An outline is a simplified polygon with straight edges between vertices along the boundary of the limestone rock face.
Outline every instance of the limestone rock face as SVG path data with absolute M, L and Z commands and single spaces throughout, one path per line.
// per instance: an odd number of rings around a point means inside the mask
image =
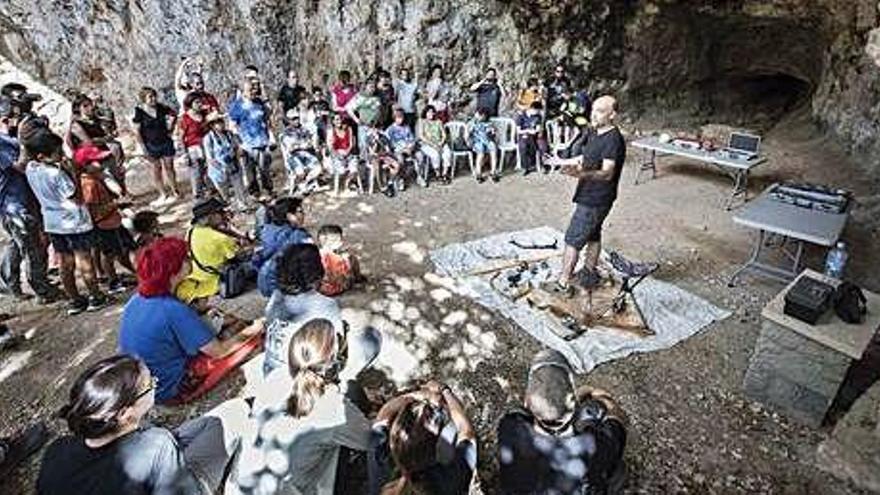
M 625 110 L 635 116 L 653 112 L 674 119 L 709 119 L 734 123 L 773 122 L 795 107 L 807 104 L 816 121 L 860 151 L 880 154 L 880 41 L 877 0 L 385 0 L 81 0 L 5 0 L 0 3 L 0 53 L 54 88 L 84 87 L 102 90 L 114 104 L 130 106 L 140 85 L 153 85 L 170 97 L 173 72 L 182 56 L 201 54 L 207 62 L 207 85 L 218 93 L 232 86 L 246 64 L 258 65 L 271 87 L 279 84 L 287 64 L 300 68 L 304 81 L 321 82 L 322 76 L 346 67 L 361 77 L 378 65 L 394 70 L 408 64 L 421 76 L 433 62 L 445 65 L 449 78 L 460 84 L 459 95 L 466 101 L 465 86 L 475 81 L 488 66 L 496 66 L 511 89 L 530 74 L 547 74 L 556 61 L 564 58 L 592 92 L 614 91 L 622 97 Z

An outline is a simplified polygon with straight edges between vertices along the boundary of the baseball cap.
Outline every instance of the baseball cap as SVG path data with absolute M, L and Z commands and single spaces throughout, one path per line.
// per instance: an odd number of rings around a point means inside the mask
M 216 213 L 223 212 L 227 206 L 225 202 L 215 197 L 209 197 L 200 200 L 195 203 L 192 209 L 193 221 L 197 220 L 211 214 Z
M 85 145 L 76 150 L 74 154 L 74 163 L 81 168 L 90 163 L 103 161 L 112 155 L 111 151 L 102 149 L 94 145 Z

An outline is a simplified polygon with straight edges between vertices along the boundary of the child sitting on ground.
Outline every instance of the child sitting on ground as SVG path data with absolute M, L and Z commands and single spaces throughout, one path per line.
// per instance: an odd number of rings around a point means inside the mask
M 207 160 L 207 175 L 222 199 L 229 204 L 234 204 L 235 208 L 240 211 L 246 208 L 247 202 L 240 163 L 240 152 L 235 135 L 226 129 L 225 116 L 217 112 L 213 112 L 205 119 L 210 130 L 203 139 L 203 143 Z
M 93 224 L 89 213 L 78 194 L 78 189 L 74 173 L 65 166 L 63 160 L 63 139 L 46 128 L 25 137 L 22 144 L 31 160 L 27 165 L 26 174 L 30 187 L 40 203 L 44 227 L 52 246 L 61 259 L 61 278 L 64 289 L 70 300 L 67 314 L 74 315 L 87 310 L 94 311 L 103 308 L 109 302 L 98 286 L 91 250 L 93 243 Z M 78 267 L 89 293 L 88 299 L 81 295 L 76 285 L 76 271 Z
M 377 129 L 371 128 L 368 132 L 367 142 L 370 160 L 369 165 L 379 184 L 383 193 L 389 197 L 394 197 L 398 191 L 404 189 L 404 184 L 399 175 L 401 166 L 394 153 L 388 137 L 384 133 Z M 384 177 L 384 186 L 381 186 Z
M 112 152 L 87 145 L 76 150 L 74 161 L 78 168 L 83 201 L 89 211 L 94 227 L 94 238 L 97 262 L 107 279 L 109 294 L 125 292 L 127 284 L 118 274 L 115 267 L 116 261 L 134 276 L 135 270 L 130 258 L 130 253 L 136 245 L 130 234 L 122 224 L 122 218 L 116 200 L 116 195 L 111 192 L 104 180 L 105 169 L 102 162 L 112 156 Z
M 285 127 L 284 131 L 279 139 L 286 169 L 288 176 L 288 192 L 292 194 L 297 193 L 305 195 L 314 191 L 317 187 L 317 180 L 323 171 L 315 151 L 318 147 L 318 141 L 316 136 L 301 124 L 300 116 L 296 109 L 291 109 L 286 114 L 283 120 Z
M 338 225 L 329 224 L 321 226 L 318 233 L 318 240 L 324 271 L 324 275 L 318 291 L 325 296 L 336 296 L 348 290 L 362 279 L 359 262 L 356 256 L 350 252 L 349 248 L 345 241 L 342 228 Z

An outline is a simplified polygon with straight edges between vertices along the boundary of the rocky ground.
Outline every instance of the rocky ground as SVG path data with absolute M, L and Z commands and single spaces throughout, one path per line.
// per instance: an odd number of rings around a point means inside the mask
M 633 187 L 634 169 L 640 154 L 632 149 L 619 200 L 606 225 L 606 243 L 634 257 L 663 263 L 657 277 L 676 284 L 734 312 L 732 316 L 671 349 L 631 357 L 605 364 L 577 381 L 611 390 L 629 413 L 631 421 L 626 457 L 630 470 L 628 493 L 854 493 L 855 488 L 815 469 L 815 449 L 828 432 L 802 427 L 742 396 L 741 382 L 759 326 L 760 307 L 783 286 L 747 277 L 733 290 L 726 287 L 726 278 L 747 255 L 751 233 L 736 226 L 721 205 L 731 185 L 725 176 L 699 164 L 663 159 L 656 180 Z M 342 200 L 322 195 L 310 200 L 309 223 L 313 226 L 329 222 L 341 223 L 360 252 L 371 283 L 364 289 L 343 297 L 342 303 L 351 319 L 370 319 L 386 332 L 390 357 L 370 379 L 381 395 L 410 378 L 433 377 L 448 381 L 463 396 L 481 437 L 480 475 L 486 492 L 495 493 L 494 424 L 505 408 L 521 400 L 527 364 L 539 345 L 518 328 L 448 289 L 447 282 L 432 275 L 426 252 L 434 248 L 495 233 L 543 225 L 565 228 L 574 183 L 560 175 L 506 176 L 500 184 L 477 185 L 463 175 L 453 186 L 410 190 L 394 200 L 379 195 Z M 9 324 L 30 338 L 20 350 L 0 356 L 0 433 L 6 434 L 37 419 L 48 419 L 63 402 L 74 377 L 88 364 L 113 353 L 121 304 L 96 314 L 65 317 L 60 307 L 42 308 L 13 302 L 2 300 L 2 310 L 18 315 Z M 811 180 L 849 188 L 862 198 L 877 190 L 833 144 L 795 121 L 776 130 L 765 143 L 771 161 L 755 175 L 751 190 L 756 193 L 778 179 Z M 853 242 L 850 276 L 869 289 L 880 290 L 877 229 L 864 215 L 851 223 L 845 236 Z M 173 424 L 237 393 L 244 379 L 239 375 L 189 409 L 158 411 L 157 421 Z M 0 484 L 0 493 L 31 493 L 38 468 L 36 459 Z M 251 293 L 228 304 L 247 317 L 259 316 L 264 301 Z M 180 231 L 185 225 L 188 210 L 182 205 L 168 209 L 162 219 L 168 231 Z M 822 252 L 808 251 L 809 265 L 820 267 Z M 61 422 L 51 423 L 57 433 L 65 431 Z

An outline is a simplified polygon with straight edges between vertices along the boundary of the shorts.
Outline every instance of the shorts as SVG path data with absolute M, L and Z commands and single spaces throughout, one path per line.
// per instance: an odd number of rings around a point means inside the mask
M 288 171 L 295 173 L 303 173 L 312 171 L 319 166 L 319 160 L 315 155 L 308 151 L 298 150 L 300 151 L 292 151 L 288 156 L 286 164 Z
M 359 158 L 355 155 L 351 155 L 347 157 L 337 156 L 331 156 L 329 163 L 331 173 L 339 175 L 346 174 L 353 174 L 358 172 Z
M 124 255 L 136 248 L 136 245 L 128 230 L 123 227 L 108 230 L 100 229 L 94 229 L 94 241 L 100 253 L 107 255 Z
M 145 151 L 148 157 L 155 159 L 168 158 L 173 158 L 176 153 L 174 143 L 170 140 L 163 143 L 144 143 Z
M 601 231 L 603 223 L 610 210 L 611 206 L 590 206 L 577 204 L 564 238 L 566 244 L 580 251 L 588 243 L 596 243 L 601 241 Z
M 475 140 L 473 144 L 473 152 L 478 153 L 496 153 L 496 144 L 490 141 Z
M 93 248 L 95 239 L 94 230 L 87 231 L 89 232 L 70 234 L 65 234 L 47 233 L 52 246 L 56 252 L 64 254 L 71 254 L 75 252 L 88 252 Z

